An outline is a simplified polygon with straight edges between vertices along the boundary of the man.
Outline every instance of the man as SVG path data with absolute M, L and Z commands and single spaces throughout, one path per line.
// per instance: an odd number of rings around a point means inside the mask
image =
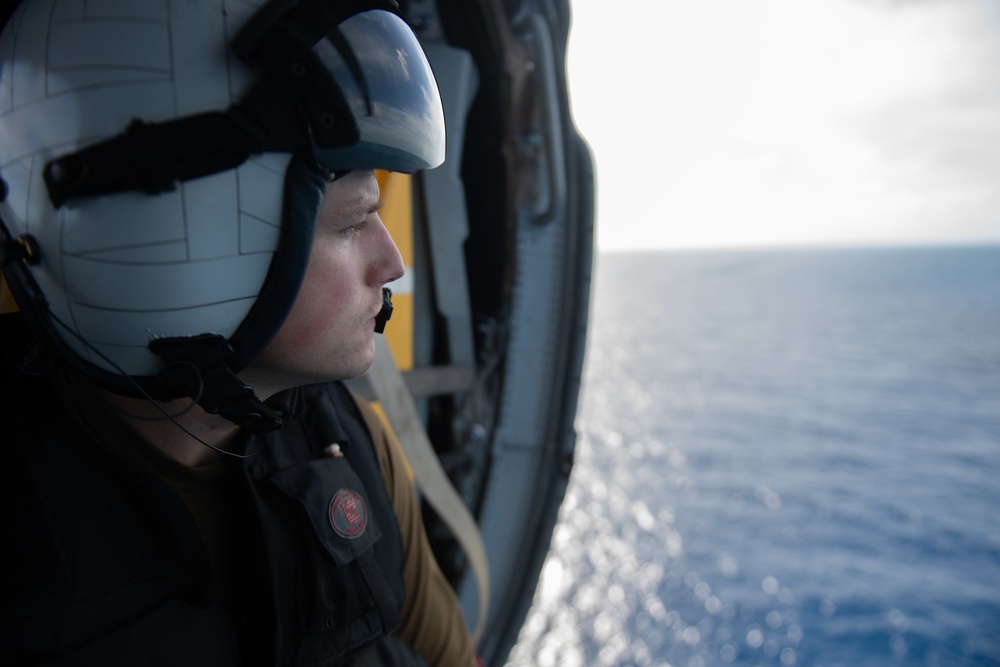
M 0 605 L 0 662 L 7 664 L 160 664 L 473 665 L 476 659 L 459 609 L 429 550 L 403 456 L 372 412 L 335 381 L 364 373 L 374 360 L 373 332 L 382 328 L 392 309 L 381 288 L 404 273 L 401 258 L 380 219 L 376 168 L 410 172 L 439 165 L 444 153 L 443 117 L 433 76 L 414 35 L 388 2 L 274 1 L 252 5 L 231 0 L 135 0 L 125 3 L 25 0 L 8 19 L 0 39 L 0 175 L 3 179 L 3 273 L 20 312 L 2 316 L 6 475 L 0 512 L 7 559 Z

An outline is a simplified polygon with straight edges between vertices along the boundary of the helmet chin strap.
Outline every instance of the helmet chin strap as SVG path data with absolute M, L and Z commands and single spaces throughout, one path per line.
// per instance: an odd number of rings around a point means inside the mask
M 231 369 L 225 361 L 235 352 L 228 340 L 219 334 L 202 334 L 194 337 L 156 339 L 149 344 L 149 349 L 165 360 L 167 364 L 157 375 L 157 380 L 169 392 L 194 397 L 206 412 L 220 415 L 232 422 L 254 433 L 266 433 L 281 428 L 283 414 L 272 409 L 259 399 L 251 386 L 245 384 Z

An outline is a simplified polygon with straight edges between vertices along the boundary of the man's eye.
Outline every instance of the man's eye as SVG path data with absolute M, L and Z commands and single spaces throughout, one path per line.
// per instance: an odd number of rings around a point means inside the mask
M 354 225 L 347 227 L 342 231 L 345 236 L 355 236 L 361 233 L 366 226 L 366 222 L 361 222 Z

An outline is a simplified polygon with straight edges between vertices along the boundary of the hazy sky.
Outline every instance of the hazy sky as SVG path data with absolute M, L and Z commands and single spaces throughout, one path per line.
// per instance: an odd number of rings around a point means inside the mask
M 726 245 L 1000 239 L 1000 3 L 995 0 L 752 0 L 574 0 L 568 67 L 576 123 L 596 153 L 598 186 L 598 246 L 600 250 Z

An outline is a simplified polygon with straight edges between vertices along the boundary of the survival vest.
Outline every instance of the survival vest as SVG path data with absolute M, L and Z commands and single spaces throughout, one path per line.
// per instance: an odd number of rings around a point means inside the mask
M 189 508 L 166 482 L 105 450 L 62 410 L 49 379 L 22 374 L 5 362 L 0 370 L 3 478 L 0 484 L 0 523 L 6 567 L 0 569 L 0 664 L 103 665 L 420 665 L 424 661 L 394 636 L 404 595 L 402 541 L 367 428 L 348 391 L 339 383 L 306 387 L 286 393 L 286 424 L 276 432 L 253 438 L 246 451 L 261 450 L 241 466 L 248 515 L 261 535 L 232 568 L 255 594 L 236 607 L 224 608 L 213 590 L 209 556 Z M 9 316 L 4 315 L 2 327 L 9 334 Z

